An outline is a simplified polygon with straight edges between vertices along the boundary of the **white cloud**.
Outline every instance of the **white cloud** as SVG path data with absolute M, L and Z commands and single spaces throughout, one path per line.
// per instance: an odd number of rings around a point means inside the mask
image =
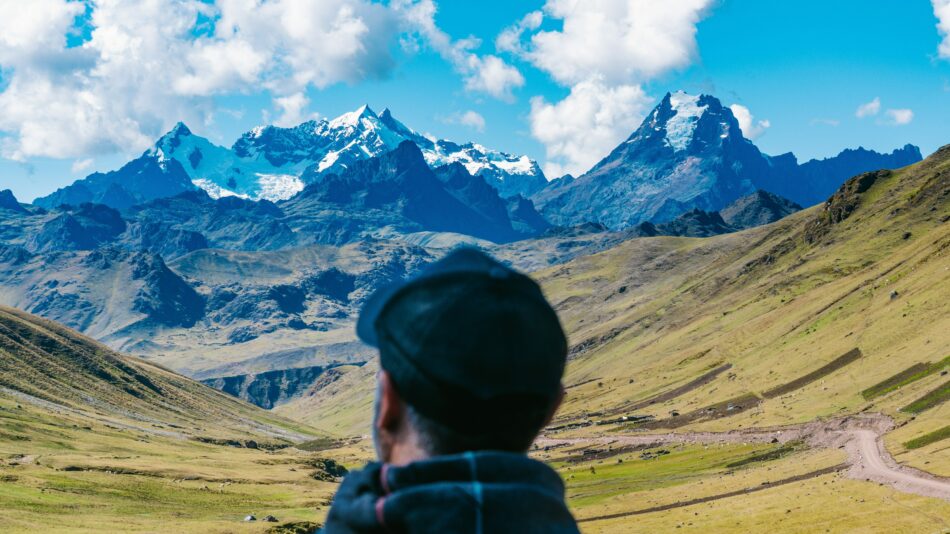
M 500 99 L 509 101 L 513 99 L 512 88 L 524 86 L 524 79 L 519 71 L 496 56 L 490 55 L 480 58 L 474 55 L 469 55 L 468 60 L 471 66 L 471 73 L 465 78 L 465 89 L 472 91 L 486 93 Z
M 836 119 L 826 118 L 815 118 L 810 121 L 811 126 L 819 125 L 823 125 L 827 126 L 836 127 L 840 125 L 840 121 Z
M 522 42 L 522 35 L 527 31 L 533 31 L 540 27 L 543 20 L 543 13 L 540 11 L 534 11 L 527 14 L 515 24 L 505 29 L 496 37 L 495 46 L 496 50 L 520 55 L 524 55 L 524 48 Z
M 943 38 L 938 49 L 938 53 L 941 58 L 950 59 L 950 0 L 932 0 L 933 7 L 935 16 L 938 20 L 937 28 L 939 33 Z
M 14 0 L 0 1 L 0 64 L 7 65 L 14 61 L 28 61 L 35 62 L 50 54 L 55 54 L 66 45 L 66 32 L 73 24 L 74 19 L 85 11 L 85 7 L 80 1 L 58 0 L 32 0 L 27 3 Z
M 559 102 L 552 104 L 539 97 L 531 99 L 531 134 L 545 145 L 547 160 L 544 171 L 550 178 L 569 173 L 577 175 L 587 170 L 633 131 L 651 104 L 651 100 L 638 85 L 623 85 L 611 87 L 597 81 L 584 81 L 573 86 L 569 95 Z
M 898 126 L 901 125 L 906 125 L 912 122 L 914 115 L 913 111 L 910 109 L 889 109 L 884 113 L 888 118 L 887 124 Z
M 738 122 L 741 130 L 743 134 L 747 139 L 754 140 L 762 136 L 771 125 L 769 120 L 765 120 L 755 121 L 755 118 L 747 107 L 737 104 L 729 106 Z
M 531 48 L 527 53 L 528 58 L 538 67 L 548 72 L 558 81 L 565 84 L 574 84 L 596 76 L 609 84 L 619 84 L 648 79 L 674 68 L 687 66 L 696 54 L 696 25 L 711 4 L 712 0 L 681 0 L 661 2 L 654 0 L 548 0 L 543 9 L 550 17 L 563 20 L 563 29 L 558 31 L 541 31 L 531 37 Z
M 214 4 L 196 0 L 100 0 L 88 3 L 90 35 L 80 46 L 66 48 L 66 35 L 76 33 L 75 18 L 86 13 L 86 3 L 66 0 L 0 0 L 0 61 L 7 84 L 0 94 L 0 132 L 7 133 L 0 145 L 0 156 L 22 161 L 35 156 L 66 158 L 142 150 L 175 122 L 209 123 L 214 113 L 213 95 L 269 91 L 282 101 L 274 103 L 283 110 L 287 120 L 304 109 L 298 96 L 308 88 L 386 76 L 393 64 L 389 50 L 397 29 L 396 16 L 388 7 L 365 0 L 268 0 L 218 0 Z
M 858 118 L 864 118 L 868 116 L 876 115 L 880 112 L 881 106 L 881 102 L 879 97 L 875 97 L 872 101 L 866 103 L 859 106 L 854 114 Z
M 481 56 L 471 51 L 481 45 L 479 40 L 473 38 L 454 40 L 435 24 L 436 5 L 433 0 L 394 0 L 391 5 L 410 30 L 420 35 L 436 52 L 453 65 L 453 68 L 463 76 L 466 90 L 485 93 L 507 102 L 513 100 L 513 90 L 524 85 L 525 81 L 521 73 L 498 56 L 492 55 Z M 404 49 L 413 47 L 404 43 Z
M 319 116 L 314 113 L 307 113 L 307 108 L 310 102 L 304 93 L 300 92 L 287 96 L 274 98 L 274 105 L 281 111 L 281 115 L 275 120 L 275 125 L 283 127 L 292 127 L 311 119 L 315 119 Z
M 451 124 L 457 124 L 468 127 L 479 132 L 483 132 L 486 126 L 486 122 L 483 116 L 474 110 L 467 110 L 467 111 L 454 114 L 445 119 L 444 122 Z
M 244 40 L 237 39 L 232 41 L 222 41 L 200 42 L 188 52 L 188 71 L 174 81 L 174 90 L 181 95 L 207 95 L 235 89 L 253 84 L 261 74 L 267 62 L 267 55 Z
M 545 17 L 562 21 L 562 29 L 535 33 L 523 44 L 523 33 L 539 20 L 522 21 L 499 35 L 500 48 L 518 54 L 549 74 L 560 84 L 571 87 L 570 93 L 564 100 L 552 104 L 539 97 L 533 98 L 530 118 L 532 135 L 545 145 L 548 159 L 545 171 L 551 177 L 567 172 L 577 174 L 587 170 L 630 134 L 641 121 L 651 99 L 644 93 L 641 84 L 669 70 L 687 66 L 696 56 L 696 26 L 712 4 L 712 0 L 681 0 L 658 2 L 654 0 L 548 0 L 543 9 Z
M 71 172 L 74 174 L 81 174 L 93 167 L 94 161 L 92 158 L 85 158 L 87 159 L 76 160 L 72 163 L 71 168 Z

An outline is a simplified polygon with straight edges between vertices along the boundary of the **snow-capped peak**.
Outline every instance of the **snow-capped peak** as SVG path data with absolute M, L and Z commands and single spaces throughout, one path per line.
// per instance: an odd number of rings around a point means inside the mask
M 372 109 L 366 104 L 351 112 L 345 113 L 329 122 L 330 129 L 334 129 L 344 127 L 356 127 L 361 123 L 363 119 L 378 119 L 378 117 Z
M 708 106 L 699 104 L 700 97 L 688 94 L 682 91 L 678 91 L 670 95 L 670 105 L 675 114 L 666 122 L 666 142 L 676 151 L 685 150 L 692 139 L 697 123 L 704 113 Z

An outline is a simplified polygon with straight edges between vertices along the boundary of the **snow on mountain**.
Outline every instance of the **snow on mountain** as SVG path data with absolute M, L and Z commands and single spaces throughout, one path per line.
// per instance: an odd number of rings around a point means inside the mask
M 666 143 L 676 151 L 685 151 L 692 138 L 698 122 L 709 105 L 699 105 L 700 95 L 689 95 L 681 91 L 671 94 L 670 103 L 672 110 L 676 113 L 666 122 Z
M 305 185 L 299 177 L 293 175 L 281 174 L 272 174 L 256 173 L 260 187 L 259 197 L 270 200 L 275 199 L 286 199 L 295 195 L 304 189 Z
M 195 186 L 203 190 L 213 199 L 217 199 L 227 197 L 236 197 L 245 199 L 249 199 L 248 195 L 235 192 L 224 188 L 209 180 L 202 178 L 191 181 Z
M 259 158 L 240 158 L 231 150 L 214 144 L 202 137 L 195 135 L 182 123 L 178 123 L 170 132 L 158 140 L 155 150 L 162 152 L 167 157 L 177 160 L 191 177 L 194 185 L 203 189 L 213 198 L 232 196 L 276 201 L 291 197 L 304 187 L 298 176 L 306 166 L 280 166 Z
M 433 168 L 456 162 L 462 163 L 473 174 L 480 175 L 504 197 L 520 194 L 527 196 L 543 188 L 548 183 L 537 163 L 526 156 L 514 156 L 473 143 L 459 144 L 450 141 L 434 139 L 416 132 L 395 119 L 388 109 L 378 115 L 366 105 L 331 120 L 309 121 L 294 127 L 259 126 L 246 133 L 229 149 L 215 145 L 206 139 L 195 135 L 180 123 L 155 144 L 167 156 L 180 162 L 192 178 L 195 185 L 204 189 L 213 197 L 233 195 L 256 199 L 283 200 L 299 192 L 304 186 L 330 174 L 339 174 L 357 162 L 391 151 L 408 139 L 419 147 L 427 163 Z

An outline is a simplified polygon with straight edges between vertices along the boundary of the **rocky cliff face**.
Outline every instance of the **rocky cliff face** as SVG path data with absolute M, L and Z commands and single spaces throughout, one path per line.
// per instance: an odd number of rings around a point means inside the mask
M 730 110 L 713 97 L 676 93 L 667 95 L 629 138 L 583 176 L 540 192 L 533 198 L 543 214 L 555 224 L 575 224 L 586 221 L 600 222 L 613 229 L 623 229 L 643 221 L 664 222 L 694 208 L 715 212 L 734 200 L 755 190 L 754 178 L 770 171 L 769 163 L 752 143 L 743 137 L 737 121 Z
M 350 241 L 382 228 L 390 228 L 405 233 L 419 231 L 453 232 L 498 242 L 511 241 L 519 236 L 512 227 L 504 203 L 493 188 L 487 186 L 482 178 L 472 176 L 459 166 L 447 168 L 444 182 L 430 169 L 418 147 L 414 143 L 405 141 L 395 150 L 379 157 L 357 163 L 340 175 L 331 174 L 310 185 L 300 194 L 280 205 L 288 215 L 288 223 L 299 233 L 320 235 L 323 242 L 339 243 Z
M 5 210 L 16 213 L 27 213 L 27 211 L 18 201 L 10 189 L 0 190 L 0 210 Z
M 922 155 L 918 147 L 909 144 L 888 154 L 884 154 L 862 148 L 844 150 L 836 156 L 820 160 L 811 160 L 798 166 L 793 153 L 772 158 L 775 171 L 756 180 L 758 187 L 794 201 L 804 206 L 809 206 L 822 202 L 835 192 L 840 185 L 853 176 L 875 170 L 901 168 L 921 161 Z
M 758 190 L 752 194 L 741 198 L 719 211 L 724 222 L 733 228 L 744 229 L 773 223 L 803 208 L 796 203 L 766 191 Z
M 266 409 L 270 409 L 274 407 L 285 403 L 303 394 L 327 371 L 335 366 L 314 366 L 299 368 L 292 368 L 253 374 L 249 374 L 203 379 L 202 383 Z

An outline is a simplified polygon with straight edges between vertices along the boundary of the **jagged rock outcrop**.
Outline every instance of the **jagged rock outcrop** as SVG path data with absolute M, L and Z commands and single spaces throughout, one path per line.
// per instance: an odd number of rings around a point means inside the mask
M 5 210 L 18 213 L 29 213 L 18 201 L 10 189 L 5 189 L 0 191 L 0 210 Z
M 763 190 L 758 190 L 752 194 L 741 198 L 719 211 L 724 222 L 733 228 L 744 229 L 772 223 L 802 209 L 802 207 L 796 203 L 779 196 Z
M 270 409 L 278 405 L 285 403 L 302 394 L 310 388 L 314 382 L 333 366 L 311 366 L 300 368 L 292 368 L 253 374 L 249 374 L 203 379 L 202 383 L 266 409 Z
M 168 268 L 160 256 L 156 254 L 143 252 L 135 254 L 130 261 L 132 268 L 132 279 L 142 281 L 143 284 L 133 299 L 132 309 L 145 314 L 150 320 L 162 325 L 171 326 L 192 327 L 205 313 L 205 299 L 180 277 Z

